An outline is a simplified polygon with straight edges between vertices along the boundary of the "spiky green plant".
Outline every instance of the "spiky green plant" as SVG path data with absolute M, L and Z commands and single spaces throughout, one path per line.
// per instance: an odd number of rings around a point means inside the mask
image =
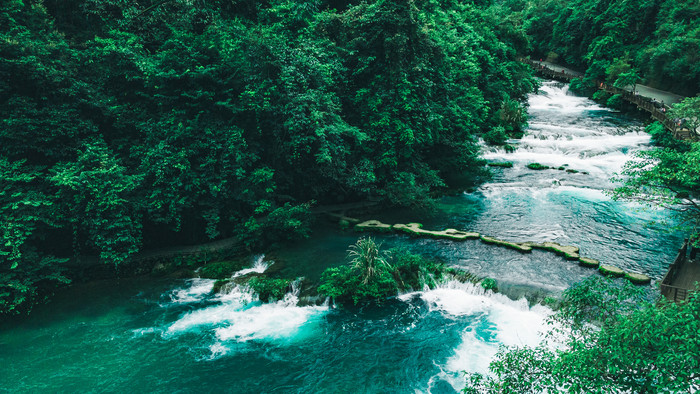
M 348 251 L 348 256 L 353 269 L 361 272 L 363 284 L 367 284 L 372 278 L 380 274 L 381 267 L 390 267 L 383 253 L 380 252 L 381 243 L 379 245 L 370 237 L 360 239 L 353 245 L 351 245 Z

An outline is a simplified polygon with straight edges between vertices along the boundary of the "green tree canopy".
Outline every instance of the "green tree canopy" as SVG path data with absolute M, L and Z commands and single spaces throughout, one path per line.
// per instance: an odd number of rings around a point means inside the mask
M 639 288 L 625 281 L 618 283 L 596 276 L 585 280 L 564 293 L 562 307 L 554 316 L 553 321 L 559 329 L 553 331 L 552 342 L 533 348 L 502 348 L 489 368 L 492 375 L 470 374 L 464 393 L 536 393 L 545 392 L 594 393 L 633 392 L 637 393 L 688 392 L 700 389 L 700 360 L 697 356 L 700 343 L 700 292 L 693 293 L 688 302 L 677 304 L 663 300 L 657 303 L 645 300 Z
M 424 206 L 449 187 L 464 188 L 484 177 L 477 139 L 494 128 L 516 133 L 523 123 L 521 102 L 536 84 L 527 66 L 516 61 L 516 48 L 523 48 L 523 30 L 517 24 L 495 28 L 489 16 L 496 12 L 470 3 L 436 1 L 380 0 L 341 4 L 337 2 L 185 0 L 153 1 L 121 0 L 12 0 L 3 4 L 0 15 L 0 159 L 8 177 L 0 197 L 0 209 L 8 212 L 0 271 L 23 278 L 33 287 L 46 275 L 37 267 L 49 256 L 99 255 L 106 264 L 121 264 L 143 248 L 193 244 L 226 237 L 235 237 L 240 251 L 252 250 L 277 241 L 308 235 L 311 204 L 332 204 L 373 199 L 389 205 Z

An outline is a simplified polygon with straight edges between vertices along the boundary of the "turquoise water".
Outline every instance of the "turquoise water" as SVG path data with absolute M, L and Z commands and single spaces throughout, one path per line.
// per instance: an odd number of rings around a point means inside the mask
M 211 294 L 212 280 L 135 279 L 106 281 L 77 286 L 57 296 L 51 304 L 37 308 L 28 319 L 0 327 L 0 392 L 151 392 L 320 393 L 327 392 L 410 393 L 414 392 L 453 393 L 464 385 L 463 370 L 483 372 L 500 345 L 533 345 L 539 343 L 549 309 L 453 282 L 436 289 L 401 295 L 382 306 L 353 311 L 338 310 L 327 305 L 300 305 L 297 289 L 275 304 L 262 304 L 245 288 L 234 288 L 224 295 Z M 611 201 L 602 191 L 613 186 L 608 180 L 634 152 L 650 143 L 639 122 L 600 107 L 585 98 L 569 95 L 565 87 L 547 81 L 539 94 L 530 96 L 530 129 L 513 154 L 485 147 L 486 160 L 515 162 L 512 169 L 495 169 L 495 178 L 475 192 L 444 198 L 434 212 L 390 211 L 371 217 L 390 223 L 422 222 L 429 229 L 455 228 L 475 231 L 513 241 L 553 241 L 580 246 L 582 255 L 660 278 L 680 242 L 680 235 L 663 232 L 665 225 L 645 226 L 649 220 L 665 220 L 664 212 L 639 210 L 635 205 Z M 497 278 L 500 288 L 511 296 L 522 293 L 556 293 L 594 272 L 544 251 L 525 254 L 472 241 L 455 243 L 443 240 L 413 239 L 393 234 L 377 236 L 386 248 L 398 246 L 438 258 L 478 274 Z M 259 271 L 277 269 L 287 276 L 317 279 L 326 267 L 343 264 L 347 247 L 358 239 L 358 233 L 340 231 L 329 223 L 310 238 L 270 255 L 253 258 L 250 266 Z M 524 167 L 532 162 L 575 169 L 589 174 L 553 170 L 533 171 Z

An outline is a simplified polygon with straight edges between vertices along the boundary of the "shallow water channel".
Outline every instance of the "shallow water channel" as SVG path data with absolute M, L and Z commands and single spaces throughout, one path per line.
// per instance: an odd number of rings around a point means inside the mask
M 36 308 L 29 320 L 0 327 L 0 392 L 157 392 L 314 393 L 329 392 L 410 393 L 414 392 L 455 393 L 464 386 L 463 370 L 483 372 L 500 345 L 533 345 L 539 343 L 549 309 L 499 294 L 486 293 L 468 284 L 449 283 L 437 289 L 401 295 L 383 306 L 350 312 L 322 306 L 299 306 L 295 291 L 278 303 L 262 304 L 245 289 L 237 288 L 225 295 L 212 294 L 213 281 L 203 280 L 141 279 L 103 281 L 77 286 L 57 296 L 51 304 Z M 473 231 L 511 241 L 552 241 L 581 247 L 581 255 L 659 279 L 681 242 L 680 235 L 662 231 L 668 226 L 646 224 L 666 219 L 664 212 L 639 210 L 634 204 L 611 201 L 602 191 L 613 186 L 609 180 L 635 152 L 650 144 L 640 122 L 568 93 L 565 85 L 545 81 L 539 93 L 529 97 L 530 128 L 514 153 L 484 147 L 484 157 L 490 161 L 513 161 L 513 168 L 494 168 L 494 178 L 473 193 L 444 198 L 434 212 L 391 211 L 372 217 L 388 223 L 422 222 L 426 229 L 454 228 Z M 457 242 L 390 235 L 376 235 L 386 248 L 400 246 L 498 280 L 500 289 L 509 294 L 557 293 L 594 272 L 543 250 L 526 254 L 473 241 Z M 347 247 L 361 235 L 328 227 L 305 241 L 278 252 L 275 257 L 257 256 L 250 267 L 260 272 L 277 265 L 286 276 L 318 278 L 324 268 L 344 264 Z M 552 170 L 534 171 L 525 167 L 532 162 L 579 171 Z

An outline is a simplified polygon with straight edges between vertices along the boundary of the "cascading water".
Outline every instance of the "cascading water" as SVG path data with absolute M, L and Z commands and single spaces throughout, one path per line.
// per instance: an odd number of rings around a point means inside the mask
M 252 273 L 262 273 L 266 271 L 268 267 L 273 263 L 264 260 L 265 255 L 259 255 L 255 257 L 255 261 L 252 268 L 243 269 L 233 274 L 233 278 L 240 277 Z
M 234 285 L 224 294 L 213 294 L 214 281 L 206 279 L 145 279 L 108 281 L 76 287 L 58 296 L 51 305 L 37 308 L 30 319 L 0 330 L 0 392 L 77 392 L 86 390 L 123 392 L 226 391 L 245 393 L 274 392 L 329 392 L 456 393 L 464 384 L 461 371 L 485 372 L 499 345 L 533 345 L 540 342 L 550 310 L 455 282 L 389 299 L 385 304 L 352 311 L 299 304 L 298 286 L 279 302 L 263 303 L 246 286 Z M 563 85 L 545 81 L 540 92 L 529 99 L 529 131 L 512 154 L 502 149 L 485 148 L 484 157 L 490 161 L 512 161 L 513 168 L 494 168 L 494 178 L 475 192 L 442 199 L 436 212 L 389 211 L 375 217 L 389 223 L 422 222 L 427 229 L 455 228 L 474 231 L 512 241 L 552 241 L 580 246 L 582 255 L 658 278 L 674 255 L 680 236 L 659 232 L 660 226 L 645 226 L 644 221 L 666 219 L 664 212 L 636 210 L 634 205 L 612 201 L 603 191 L 613 186 L 609 179 L 638 150 L 647 147 L 649 139 L 638 122 L 601 107 L 587 99 L 570 95 Z M 444 260 L 447 264 L 498 280 L 499 289 L 511 295 L 521 292 L 557 292 L 595 272 L 542 250 L 526 254 L 473 241 L 455 242 L 431 239 L 415 239 L 396 234 L 376 235 L 386 249 L 397 246 Z M 330 228 L 276 253 L 289 264 L 277 266 L 285 276 L 317 279 L 324 268 L 344 263 L 346 250 L 360 235 Z M 235 273 L 236 282 L 244 275 L 265 273 L 269 263 L 259 255 L 249 268 Z M 532 161 L 559 169 L 536 171 L 526 168 Z
M 493 293 L 473 284 L 451 281 L 434 289 L 401 295 L 399 299 L 406 302 L 413 302 L 420 300 L 426 304 L 430 313 L 440 313 L 445 319 L 466 321 L 467 325 L 462 331 L 460 345 L 456 347 L 453 355 L 440 365 L 440 372 L 430 379 L 428 386 L 429 392 L 442 381 L 447 381 L 458 392 L 464 385 L 463 371 L 488 373 L 488 364 L 498 350 L 500 345 L 513 346 L 537 346 L 547 331 L 546 319 L 552 312 L 549 308 L 539 305 L 530 308 L 525 298 L 515 301 L 503 295 Z

